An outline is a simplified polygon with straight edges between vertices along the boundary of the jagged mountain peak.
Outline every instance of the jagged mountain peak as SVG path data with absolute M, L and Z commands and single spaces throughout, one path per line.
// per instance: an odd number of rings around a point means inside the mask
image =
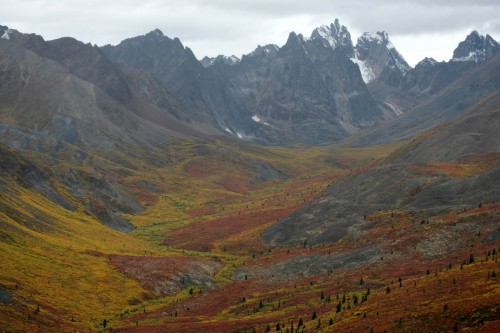
M 335 21 L 329 25 L 323 25 L 313 30 L 310 39 L 317 39 L 322 40 L 325 44 L 325 46 L 328 46 L 334 49 L 338 47 L 342 47 L 346 49 L 347 53 L 350 54 L 353 52 L 353 45 L 352 41 L 351 36 L 346 26 L 340 24 L 338 19 L 335 19 Z
M 160 36 L 164 36 L 163 32 L 159 29 L 157 28 L 155 29 L 150 33 L 155 33 L 156 35 L 162 37 Z
M 399 72 L 399 76 L 403 77 L 411 68 L 400 53 L 397 50 L 385 31 L 379 31 L 375 33 L 367 32 L 364 33 L 358 38 L 353 59 L 353 62 L 357 63 L 363 75 L 363 78 L 367 83 L 380 76 L 381 73 L 387 68 L 394 71 Z
M 301 41 L 301 42 L 305 41 L 305 40 L 304 36 L 300 33 L 298 34 L 293 31 L 289 33 L 289 36 L 286 43 L 287 44 L 291 41 Z
M 454 50 L 453 55 L 452 61 L 468 61 L 481 62 L 492 58 L 496 54 L 500 51 L 500 44 L 493 38 L 489 35 L 484 36 L 480 34 L 475 30 L 466 37 L 464 41 L 460 42 L 456 49 Z
M 165 36 L 161 30 L 157 28 L 151 31 L 146 34 L 145 33 L 145 38 L 146 37 L 150 39 L 161 39 L 165 37 Z
M 425 57 L 424 59 L 419 62 L 416 66 L 417 67 L 432 67 L 434 66 L 439 62 L 433 58 Z
M 179 49 L 185 50 L 189 48 L 185 48 L 179 38 L 175 37 L 176 38 L 171 38 L 163 34 L 163 32 L 159 29 L 155 29 L 143 35 L 141 35 L 134 37 L 128 38 L 122 41 L 119 45 L 130 44 L 138 47 L 141 45 L 148 45 L 155 46 L 167 45 L 174 46 Z
M 304 49 L 305 38 L 302 34 L 298 34 L 293 31 L 292 30 L 289 35 L 287 40 L 285 44 L 280 50 L 285 51 L 289 49 L 290 50 L 295 50 L 299 48 Z

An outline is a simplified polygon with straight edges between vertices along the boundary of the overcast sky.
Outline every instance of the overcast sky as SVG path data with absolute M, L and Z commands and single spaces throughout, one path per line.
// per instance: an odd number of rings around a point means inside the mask
M 189 46 L 200 60 L 204 55 L 213 56 L 220 54 L 241 56 L 252 51 L 258 44 L 263 45 L 271 43 L 281 46 L 286 42 L 289 32 L 294 31 L 308 37 L 315 27 L 333 22 L 336 17 L 350 30 L 354 44 L 361 33 L 368 31 L 372 32 L 385 30 L 396 47 L 412 67 L 427 55 L 438 60 L 449 60 L 455 47 L 473 30 L 477 30 L 482 34 L 489 34 L 498 41 L 500 34 L 500 0 L 351 0 L 347 1 L 325 0 L 294 1 L 290 0 L 126 0 L 115 1 L 101 0 L 0 0 L 0 24 L 27 33 L 36 33 L 48 40 L 68 36 L 97 45 L 116 44 L 126 38 L 144 34 L 156 28 L 161 29 L 166 36 L 179 38 L 185 46 Z

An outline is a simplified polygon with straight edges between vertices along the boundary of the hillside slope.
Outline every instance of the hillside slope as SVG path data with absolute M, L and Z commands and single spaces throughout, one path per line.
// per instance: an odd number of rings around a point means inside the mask
M 313 243 L 334 241 L 344 236 L 352 225 L 362 223 L 364 215 L 380 210 L 416 210 L 433 211 L 478 204 L 485 201 L 497 200 L 500 196 L 499 176 L 500 140 L 497 132 L 500 125 L 500 93 L 496 75 L 477 78 L 489 86 L 492 92 L 475 103 L 466 113 L 450 122 L 423 133 L 396 151 L 386 159 L 366 170 L 356 171 L 349 177 L 345 178 L 329 187 L 327 196 L 319 199 L 313 204 L 270 227 L 263 235 L 264 240 L 271 244 L 299 244 L 304 242 Z M 455 96 L 464 90 L 462 85 L 456 85 L 457 91 L 448 90 L 447 94 L 441 96 Z M 490 66 L 485 66 L 484 71 L 489 74 Z M 498 65 L 498 57 L 493 64 Z M 458 110 L 453 105 L 450 110 Z

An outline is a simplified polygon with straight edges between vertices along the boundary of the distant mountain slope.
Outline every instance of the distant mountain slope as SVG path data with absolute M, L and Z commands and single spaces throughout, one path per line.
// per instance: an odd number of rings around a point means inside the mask
M 225 84 L 219 77 L 206 71 L 202 65 L 195 57 L 189 48 L 185 48 L 178 39 L 171 39 L 163 35 L 161 31 L 155 30 L 145 35 L 128 39 L 115 46 L 106 45 L 100 49 L 113 61 L 124 68 L 132 78 L 137 75 L 145 76 L 158 83 L 160 88 L 168 96 L 174 96 L 181 103 L 173 104 L 164 96 L 155 97 L 151 95 L 150 88 L 146 85 L 147 81 L 143 80 L 138 88 L 142 96 L 158 106 L 166 112 L 174 115 L 180 119 L 189 122 L 205 123 L 219 129 L 221 134 L 225 128 L 234 128 L 234 131 L 243 133 L 252 132 L 253 123 L 250 118 L 250 113 L 232 97 Z
M 367 170 L 358 172 L 339 181 L 329 187 L 325 196 L 318 199 L 310 205 L 269 227 L 263 234 L 264 241 L 273 245 L 301 244 L 305 242 L 312 244 L 335 241 L 345 236 L 350 228 L 363 222 L 363 216 L 382 210 L 400 210 L 419 211 L 419 215 L 452 208 L 474 206 L 486 201 L 496 201 L 500 199 L 500 137 L 497 132 L 500 127 L 500 86 L 497 79 L 499 56 L 475 70 L 477 79 L 454 84 L 439 99 L 453 98 L 464 94 L 464 84 L 473 101 L 456 113 L 463 114 L 449 123 L 434 128 L 413 139 L 380 163 Z M 482 96 L 470 88 L 480 82 L 489 85 L 489 89 L 481 90 Z M 402 129 L 399 124 L 393 128 Z M 387 137 L 387 131 L 380 136 Z M 458 107 L 453 105 L 452 110 Z
M 388 66 L 387 70 L 373 80 L 369 81 L 368 88 L 376 100 L 383 103 L 382 105 L 395 110 L 401 113 L 408 111 L 413 107 L 424 102 L 432 96 L 438 93 L 463 76 L 470 70 L 476 67 L 482 63 L 491 59 L 500 52 L 500 45 L 489 35 L 485 36 L 479 35 L 476 31 L 472 31 L 455 49 L 453 58 L 447 62 L 438 62 L 431 58 L 425 58 L 413 68 L 405 68 L 404 72 L 390 70 L 395 66 Z
M 485 100 L 492 99 L 498 99 L 500 86 L 500 79 L 497 74 L 500 70 L 500 56 L 497 55 L 490 60 L 472 68 L 462 76 L 442 90 L 397 118 L 391 120 L 377 127 L 360 134 L 356 137 L 349 140 L 349 144 L 356 145 L 375 144 L 409 139 L 413 136 L 429 129 L 442 123 L 450 121 L 480 104 Z

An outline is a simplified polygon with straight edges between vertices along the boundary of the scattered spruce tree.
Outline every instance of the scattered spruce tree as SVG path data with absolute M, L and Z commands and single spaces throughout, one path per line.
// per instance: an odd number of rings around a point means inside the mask
M 317 315 L 315 311 L 314 311 L 312 315 L 312 320 L 315 320 L 317 317 Z
M 332 326 L 333 324 L 333 320 L 331 317 L 329 320 L 329 326 Z
M 448 310 L 448 304 L 446 304 L 443 306 L 443 310 L 446 311 Z
M 386 290 L 386 294 L 389 294 L 391 290 L 389 286 L 387 286 Z

